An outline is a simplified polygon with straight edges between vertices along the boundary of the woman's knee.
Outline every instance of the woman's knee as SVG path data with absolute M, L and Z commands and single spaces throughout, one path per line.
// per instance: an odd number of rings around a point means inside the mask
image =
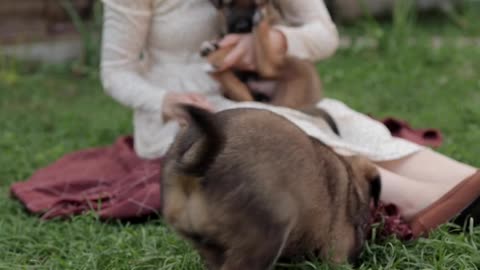
M 449 184 L 453 185 L 475 173 L 477 169 L 467 164 L 458 161 L 430 149 L 425 149 L 403 158 L 396 160 L 380 162 L 377 162 L 377 165 L 395 173 L 409 178 L 418 179 L 419 181 Z

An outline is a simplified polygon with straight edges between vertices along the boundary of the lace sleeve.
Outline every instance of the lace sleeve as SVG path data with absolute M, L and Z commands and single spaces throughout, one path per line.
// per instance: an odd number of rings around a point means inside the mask
M 287 25 L 279 25 L 275 27 L 282 32 L 286 36 L 288 48 L 287 54 L 314 61 L 316 61 L 324 59 L 332 55 L 336 50 L 338 46 L 339 40 L 337 29 L 330 16 L 323 0 L 276 0 L 276 4 L 283 18 Z
M 165 91 L 154 86 L 141 75 L 141 54 L 144 49 L 151 22 L 152 12 L 153 14 L 151 0 L 103 0 L 104 6 L 104 19 L 102 43 L 101 72 L 101 78 L 105 91 L 120 103 L 131 108 L 152 111 L 161 111 L 164 97 Z

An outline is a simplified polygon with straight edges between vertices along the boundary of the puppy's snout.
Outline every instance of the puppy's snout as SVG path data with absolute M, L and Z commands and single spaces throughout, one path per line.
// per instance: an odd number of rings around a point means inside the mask
M 240 14 L 242 15 L 232 16 L 229 21 L 229 32 L 234 33 L 248 33 L 252 31 L 253 25 L 252 18 L 251 14 Z
M 239 20 L 234 26 L 237 32 L 245 33 L 246 32 L 250 32 L 252 27 L 250 21 L 246 19 L 241 19 L 243 20 Z

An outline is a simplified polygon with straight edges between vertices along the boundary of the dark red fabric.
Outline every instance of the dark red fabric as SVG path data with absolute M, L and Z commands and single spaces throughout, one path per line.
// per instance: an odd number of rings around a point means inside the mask
M 395 205 L 391 204 L 385 204 L 381 201 L 377 207 L 371 206 L 371 216 L 370 223 L 371 227 L 375 227 L 375 235 L 376 239 L 382 240 L 388 237 L 392 236 L 396 236 L 398 239 L 406 241 L 413 239 L 413 232 L 410 226 L 401 216 L 398 209 Z M 369 238 L 373 237 L 372 236 L 373 230 L 369 230 L 370 233 Z
M 35 172 L 27 181 L 15 183 L 11 187 L 12 194 L 21 201 L 29 212 L 40 215 L 45 219 L 81 214 L 89 210 L 94 210 L 102 219 L 120 219 L 125 220 L 137 218 L 159 213 L 160 205 L 160 184 L 161 160 L 145 160 L 138 157 L 133 150 L 133 137 L 127 136 L 118 139 L 113 145 L 100 148 L 95 148 L 71 153 L 64 156 L 52 164 Z M 380 235 L 395 235 L 401 239 L 408 239 L 411 235 L 411 231 L 407 224 L 400 216 L 393 205 L 382 205 L 373 210 L 372 223 L 379 222 L 383 224 Z M 423 130 L 413 130 L 406 122 L 391 118 L 381 120 L 391 131 L 394 136 L 402 137 L 420 144 L 431 146 L 433 141 L 437 147 L 441 141 L 441 134 L 436 130 L 437 140 L 425 139 Z
M 419 128 L 415 129 L 410 126 L 406 121 L 392 117 L 388 117 L 383 119 L 379 120 L 387 127 L 393 136 L 402 138 L 416 143 L 421 145 L 433 147 L 439 147 L 443 142 L 443 136 L 439 130 L 430 128 L 426 129 L 421 129 Z
M 161 164 L 160 160 L 143 160 L 136 155 L 133 149 L 133 139 L 129 137 L 121 137 L 112 145 L 107 147 L 84 150 L 68 154 L 52 164 L 35 172 L 28 181 L 15 183 L 11 187 L 12 194 L 20 200 L 30 212 L 41 215 L 45 219 L 68 216 L 83 213 L 88 210 L 95 210 L 101 218 L 131 219 L 157 213 L 160 208 L 160 180 Z

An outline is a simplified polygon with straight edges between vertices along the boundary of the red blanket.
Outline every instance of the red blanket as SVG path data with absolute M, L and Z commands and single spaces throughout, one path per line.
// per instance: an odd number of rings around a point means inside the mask
M 67 154 L 52 164 L 35 172 L 27 181 L 15 183 L 11 187 L 12 194 L 21 201 L 29 212 L 41 215 L 45 219 L 70 216 L 83 213 L 89 210 L 94 210 L 103 219 L 130 219 L 159 214 L 160 204 L 160 184 L 161 160 L 143 160 L 136 155 L 133 148 L 133 139 L 129 137 L 121 137 L 113 145 L 101 148 L 95 148 Z M 394 136 L 399 136 L 424 145 L 437 146 L 441 143 L 441 137 L 439 132 L 434 130 L 415 130 L 411 128 L 404 122 L 389 117 L 384 122 Z M 382 207 L 374 210 L 374 218 L 372 222 L 385 221 L 384 234 L 395 234 L 402 238 L 408 238 L 410 230 L 401 219 L 397 212 L 389 210 L 394 206 Z M 426 131 L 436 136 L 424 137 Z
M 145 160 L 138 158 L 133 149 L 133 139 L 129 137 L 121 137 L 113 145 L 101 148 L 88 149 L 68 154 L 52 164 L 35 172 L 28 181 L 12 184 L 11 193 L 20 200 L 30 212 L 41 215 L 45 219 L 82 213 L 88 210 L 94 210 L 104 219 L 111 218 L 128 219 L 157 213 L 160 206 L 160 182 L 161 162 L 157 160 Z

